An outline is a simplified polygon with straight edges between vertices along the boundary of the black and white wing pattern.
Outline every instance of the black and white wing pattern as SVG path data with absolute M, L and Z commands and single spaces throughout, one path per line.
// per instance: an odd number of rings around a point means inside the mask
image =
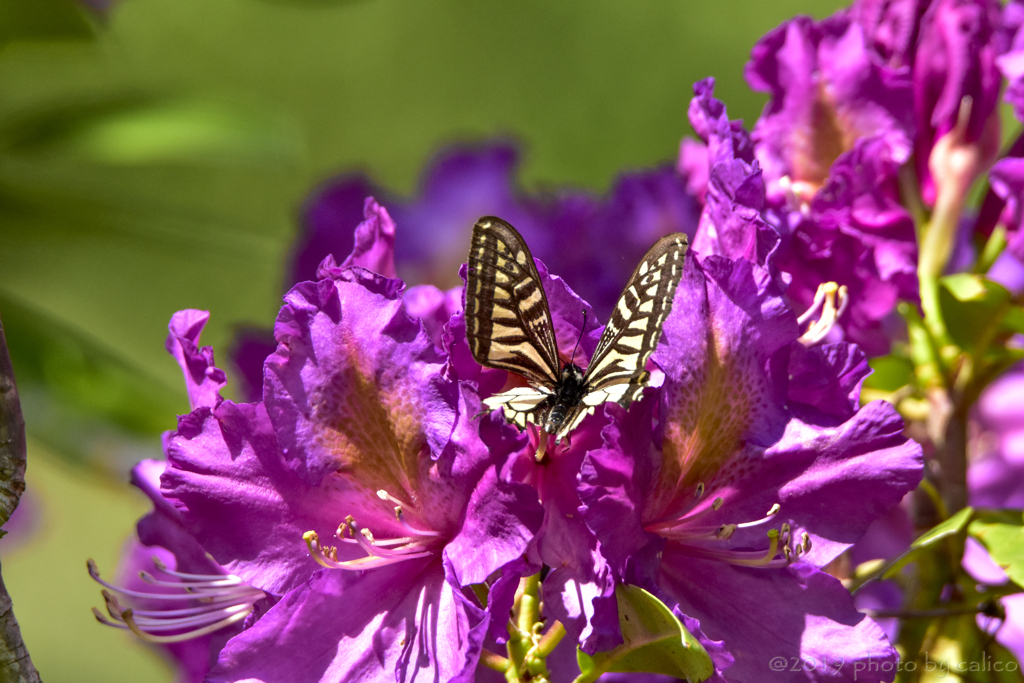
M 523 238 L 511 225 L 497 218 L 485 216 L 474 226 L 469 257 L 465 313 L 468 341 L 475 359 L 482 365 L 517 372 L 533 384 L 555 386 L 560 374 L 557 346 L 547 300 L 532 256 Z
M 660 340 L 664 321 L 670 311 L 682 275 L 685 255 L 688 249 L 688 237 L 682 233 L 674 233 L 660 239 L 645 255 L 631 276 L 600 339 L 584 378 L 586 391 L 575 413 L 567 415 L 558 437 L 568 434 L 596 407 L 608 401 L 615 401 L 625 408 L 640 396 L 649 379 L 645 366 Z
M 571 363 L 561 366 L 547 300 L 530 251 L 521 236 L 511 225 L 495 217 L 484 217 L 475 225 L 470 248 L 465 311 L 468 341 L 475 360 L 482 365 L 512 371 L 525 377 L 530 387 L 517 387 L 483 400 L 488 409 L 502 408 L 506 419 L 523 429 L 529 421 L 556 437 L 556 442 L 571 432 L 597 406 L 613 400 L 625 407 L 639 396 L 649 377 L 644 367 L 660 338 L 662 324 L 670 309 L 681 274 L 688 244 L 686 236 L 679 233 L 660 239 L 643 258 L 630 279 L 599 342 L 586 374 Z

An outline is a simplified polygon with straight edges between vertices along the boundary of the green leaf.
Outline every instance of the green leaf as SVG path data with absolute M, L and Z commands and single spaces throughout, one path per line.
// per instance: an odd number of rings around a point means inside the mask
M 582 673 L 579 680 L 593 681 L 604 672 L 649 672 L 684 678 L 693 683 L 706 680 L 714 673 L 714 667 L 706 651 L 681 623 L 667 606 L 647 591 L 635 586 L 621 585 L 616 588 L 620 623 L 624 642 L 613 650 L 596 653 L 593 658 L 578 650 L 577 658 Z
M 82 3 L 71 0 L 0 0 L 0 45 L 11 40 L 91 39 L 95 34 L 93 26 L 87 17 Z
M 1021 510 L 978 510 L 975 518 L 968 527 L 968 533 L 985 546 L 992 558 L 1017 585 L 1024 585 L 1024 521 Z
M 1024 307 L 1016 306 L 1009 311 L 1003 319 L 1002 324 L 1008 331 L 1016 333 L 1024 333 Z
M 25 114 L 0 128 L 0 144 L 18 155 L 44 154 L 118 165 L 160 164 L 165 163 L 282 161 L 293 162 L 302 155 L 301 139 L 285 121 L 253 108 L 221 101 L 190 98 L 155 98 L 123 97 L 106 100 L 75 103 Z
M 121 479 L 128 468 L 143 457 L 157 457 L 160 449 L 156 436 L 164 430 L 173 428 L 175 415 L 188 409 L 184 390 L 174 391 L 81 332 L 70 328 L 0 292 L 0 310 L 10 348 L 28 433 L 73 464 Z
M 945 539 L 961 532 L 967 524 L 973 513 L 973 509 L 969 507 L 961 510 L 943 522 L 934 527 L 913 542 L 907 551 L 887 566 L 880 578 L 892 578 L 904 567 L 916 558 L 919 553 L 935 545 Z
M 865 380 L 864 387 L 890 392 L 894 391 L 910 383 L 913 378 L 914 367 L 912 362 L 906 357 L 894 355 L 889 355 L 870 359 L 869 364 L 873 371 Z
M 966 350 L 973 350 L 982 340 L 990 340 L 992 334 L 1000 324 L 1002 317 L 1006 315 L 1006 307 L 1010 299 L 1010 293 L 1003 287 L 978 275 L 965 273 L 942 277 L 939 298 L 942 313 L 950 339 L 959 347 Z
M 978 275 L 967 273 L 960 273 L 947 276 L 941 279 L 943 285 L 957 300 L 963 302 L 983 300 L 989 291 L 982 277 Z

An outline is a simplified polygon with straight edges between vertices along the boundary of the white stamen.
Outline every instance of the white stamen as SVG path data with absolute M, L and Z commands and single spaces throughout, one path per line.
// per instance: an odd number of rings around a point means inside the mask
M 809 347 L 822 341 L 833 328 L 846 309 L 849 300 L 847 287 L 838 285 L 834 282 L 826 282 L 819 286 L 812 304 L 803 315 L 798 318 L 798 323 L 803 326 L 820 308 L 820 317 L 809 326 L 807 330 L 798 340 L 804 345 Z M 839 300 L 837 306 L 836 301 L 837 295 Z
M 244 583 L 239 577 L 219 574 L 211 575 L 192 574 L 171 570 L 157 558 L 153 558 L 156 570 L 179 580 L 173 581 L 159 579 L 144 571 L 139 574 L 143 581 L 156 587 L 178 589 L 180 593 L 138 591 L 116 586 L 101 579 L 95 563 L 90 559 L 87 564 L 91 577 L 109 590 L 101 590 L 110 619 L 94 608 L 93 612 L 98 621 L 112 627 L 132 630 L 139 638 L 152 643 L 169 643 L 185 641 L 216 631 L 242 620 L 253 611 L 254 605 L 266 596 L 263 592 Z M 170 602 L 189 601 L 194 606 L 178 609 L 124 609 L 113 593 L 154 602 Z M 157 635 L 172 631 L 180 632 L 172 635 Z

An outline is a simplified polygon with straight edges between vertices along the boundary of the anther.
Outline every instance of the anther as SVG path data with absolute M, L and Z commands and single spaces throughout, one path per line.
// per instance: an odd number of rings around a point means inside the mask
M 695 493 L 694 497 L 696 501 L 703 497 L 705 490 L 705 486 L 703 482 L 697 484 Z
M 807 330 L 798 340 L 807 347 L 818 343 L 824 339 L 833 328 L 845 311 L 849 301 L 848 290 L 846 286 L 840 286 L 833 281 L 820 284 L 811 305 L 798 319 L 798 324 L 802 325 L 811 319 L 820 309 L 820 314 L 817 320 L 812 323 Z M 838 306 L 836 301 L 838 296 Z

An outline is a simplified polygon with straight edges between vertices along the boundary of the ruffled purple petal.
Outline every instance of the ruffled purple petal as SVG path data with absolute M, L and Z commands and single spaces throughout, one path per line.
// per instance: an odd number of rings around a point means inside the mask
M 441 356 L 419 324 L 405 312 L 400 297 L 401 283 L 355 267 L 331 273 L 337 279 L 299 284 L 289 293 L 274 330 L 280 347 L 267 361 L 265 400 L 288 462 L 312 485 L 329 473 L 344 470 L 376 479 L 370 490 L 404 488 L 399 480 L 415 471 L 420 450 L 427 449 L 435 459 L 447 443 L 455 421 L 455 386 L 441 380 Z
M 1024 158 L 1009 157 L 1001 160 L 994 165 L 990 172 L 990 182 L 993 191 L 1006 202 L 1001 221 L 1006 227 L 1008 232 L 1008 241 L 1007 250 L 1019 261 L 1024 261 L 1024 230 L 1021 229 L 1024 224 L 1024 178 Z
M 470 603 L 447 577 L 440 558 L 413 560 L 366 572 L 320 571 L 287 595 L 253 626 L 229 642 L 208 680 L 214 683 L 254 680 L 287 680 L 295 683 L 348 680 L 371 681 L 398 681 L 431 680 L 472 682 L 487 625 L 486 613 Z
M 461 312 L 463 308 L 462 303 L 463 287 L 453 288 L 445 291 L 437 288 L 432 285 L 418 285 L 407 289 L 403 296 L 403 301 L 409 315 L 420 320 L 426 332 L 437 348 L 444 349 L 444 328 L 450 321 L 453 315 Z
M 209 317 L 209 311 L 187 309 L 177 312 L 172 316 L 169 326 L 169 334 L 166 341 L 166 349 L 177 361 L 183 372 L 191 407 L 193 409 L 203 406 L 214 408 L 220 401 L 219 391 L 227 382 L 225 372 L 215 366 L 212 347 L 198 348 L 200 335 Z
M 917 130 L 915 142 L 915 159 L 923 197 L 929 205 L 935 201 L 935 180 L 930 173 L 929 156 L 937 141 L 956 127 L 964 97 L 971 99 L 970 115 L 966 125 L 964 141 L 971 144 L 982 138 L 998 103 L 1001 78 L 995 62 L 999 52 L 996 42 L 996 29 L 1000 20 L 1000 3 L 996 0 L 936 0 L 929 7 L 922 19 L 913 70 L 914 108 Z
M 280 451 L 275 434 L 262 404 L 234 404 L 227 400 L 215 412 L 205 408 L 181 419 L 178 432 L 167 443 L 168 467 L 161 479 L 161 493 L 176 506 L 187 528 L 218 563 L 253 586 L 280 596 L 305 581 L 320 567 L 311 558 L 301 535 L 313 529 L 323 538 L 330 538 L 345 516 L 379 508 L 376 502 L 355 491 L 343 480 L 333 476 L 317 488 L 306 484 L 288 467 Z
M 888 142 L 891 156 L 903 162 L 909 157 L 912 106 L 910 82 L 905 71 L 895 70 L 872 58 L 866 46 L 863 30 L 843 12 L 821 22 L 815 22 L 808 17 L 798 17 L 785 23 L 765 36 L 754 48 L 745 72 L 746 79 L 753 89 L 770 93 L 771 98 L 754 129 L 758 158 L 765 173 L 769 194 L 773 202 L 785 202 L 790 191 L 807 200 L 827 180 L 832 163 L 860 137 L 881 135 Z
M 765 452 L 756 466 L 756 474 L 715 491 L 726 501 L 717 517 L 723 522 L 759 518 L 777 502 L 781 507 L 779 518 L 788 521 L 796 538 L 806 531 L 812 540 L 810 552 L 802 557 L 814 566 L 824 566 L 861 537 L 871 522 L 885 514 L 919 483 L 922 475 L 923 459 L 920 445 L 902 436 L 903 422 L 892 406 L 884 401 L 876 401 L 862 408 L 851 420 L 836 428 L 825 428 L 792 420 L 782 438 Z M 764 528 L 738 530 L 732 539 L 737 546 L 755 543 L 764 536 Z M 742 466 L 751 470 L 754 466 L 746 461 Z M 708 521 L 713 524 L 717 520 L 713 514 Z
M 577 489 L 577 476 L 585 454 L 600 444 L 600 434 L 606 420 L 605 415 L 596 415 L 584 421 L 571 435 L 571 446 L 548 457 L 541 463 L 535 462 L 533 447 L 523 450 L 507 463 L 505 476 L 515 481 L 528 482 L 536 488 L 545 512 L 544 521 L 536 537 L 536 548 L 541 560 L 553 569 L 544 581 L 543 590 L 545 604 L 555 618 L 562 622 L 570 636 L 576 638 L 587 653 L 610 649 L 622 642 L 618 622 L 617 603 L 614 594 L 614 580 L 598 541 L 585 522 Z
M 606 405 L 605 413 L 620 414 L 620 419 L 609 419 L 601 433 L 602 445 L 587 452 L 580 469 L 579 497 L 582 503 L 580 511 L 588 526 L 602 542 L 602 553 L 619 577 L 627 577 L 629 563 L 637 560 L 648 545 L 653 543 L 659 551 L 661 544 L 658 538 L 643 529 L 644 502 L 650 488 L 657 456 L 654 451 L 652 423 L 656 401 L 646 399 L 633 403 L 625 414 L 618 406 Z M 640 576 L 652 576 L 652 567 L 636 572 Z
M 364 206 L 364 220 L 355 228 L 355 242 L 352 252 L 343 263 L 341 267 L 360 266 L 388 278 L 396 278 L 394 247 L 396 227 L 387 210 L 376 202 L 372 197 L 367 197 Z M 318 279 L 323 278 L 318 271 Z
M 680 612 L 698 619 L 706 637 L 723 640 L 736 662 L 727 671 L 727 679 L 736 683 L 756 683 L 767 680 L 793 682 L 820 681 L 892 681 L 898 656 L 877 624 L 855 610 L 851 596 L 836 578 L 802 563 L 773 571 L 735 567 L 675 553 L 671 545 L 666 548 L 660 586 L 679 603 Z
M 790 408 L 802 419 L 809 422 L 827 422 L 826 416 L 844 421 L 853 416 L 859 406 L 860 387 L 864 379 L 871 371 L 864 353 L 855 345 L 843 343 L 822 345 L 806 348 L 799 343 L 790 346 L 788 398 Z
M 353 230 L 364 220 L 366 198 L 381 195 L 379 189 L 363 176 L 350 176 L 329 180 L 311 193 L 302 212 L 302 230 L 296 241 L 292 258 L 292 268 L 285 288 L 298 283 L 317 279 L 316 273 L 320 265 L 328 255 L 333 255 L 338 261 L 353 252 L 356 240 Z
M 474 419 L 481 411 L 481 404 L 475 392 L 463 384 L 460 391 L 459 422 L 452 439 L 452 448 L 461 452 L 456 470 L 464 470 L 468 474 L 480 469 L 480 463 L 487 463 L 486 468 L 476 477 L 472 491 L 464 505 L 463 521 L 458 532 L 445 546 L 444 554 L 451 566 L 453 577 L 460 586 L 483 583 L 496 571 L 522 557 L 542 522 L 544 514 L 535 490 L 527 485 L 499 479 L 499 469 L 517 444 L 496 434 L 494 430 Z
M 931 0 L 857 0 L 850 9 L 851 18 L 861 26 L 866 34 L 867 42 L 872 51 L 893 68 L 905 67 L 912 64 L 919 30 L 919 22 Z

